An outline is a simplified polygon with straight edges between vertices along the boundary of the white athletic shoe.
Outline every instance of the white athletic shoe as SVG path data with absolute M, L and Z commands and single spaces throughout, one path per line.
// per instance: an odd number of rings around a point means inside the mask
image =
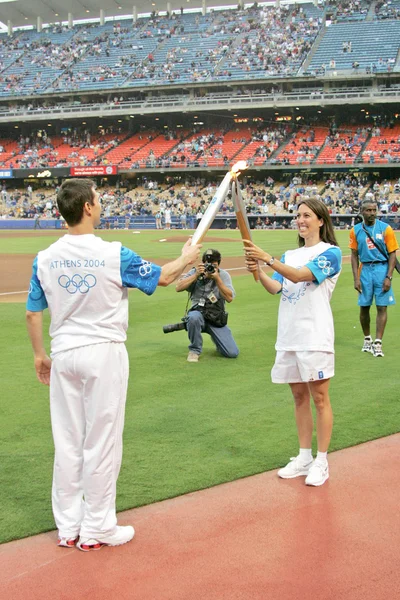
M 135 533 L 133 526 L 117 526 L 115 533 L 108 535 L 101 535 L 94 538 L 83 538 L 80 536 L 76 546 L 81 550 L 87 552 L 91 550 L 98 550 L 104 546 L 119 546 L 131 541 Z
M 373 353 L 373 347 L 372 338 L 370 337 L 365 337 L 364 340 L 363 346 L 361 350 L 363 352 Z
M 75 545 L 78 541 L 79 537 L 73 538 L 59 537 L 57 543 L 58 546 L 62 547 L 71 548 L 75 547 Z
M 384 354 L 382 350 L 382 342 L 376 340 L 373 344 L 373 350 L 372 350 L 374 357 L 384 357 Z
M 278 471 L 278 476 L 282 478 L 287 479 L 294 478 L 300 476 L 307 476 L 310 468 L 313 463 L 312 459 L 310 462 L 305 464 L 299 456 L 291 458 L 289 463 Z
M 322 463 L 315 460 L 312 465 L 307 476 L 305 481 L 306 485 L 315 486 L 322 486 L 329 477 L 329 470 L 328 463 Z
M 187 362 L 198 362 L 199 360 L 199 354 L 195 352 L 191 351 L 189 351 L 187 358 Z

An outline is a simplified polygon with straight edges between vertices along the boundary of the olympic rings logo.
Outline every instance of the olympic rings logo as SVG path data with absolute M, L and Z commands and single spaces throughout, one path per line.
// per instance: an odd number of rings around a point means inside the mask
M 40 300 L 43 296 L 44 298 L 44 293 L 41 288 L 34 287 L 31 282 L 30 284 L 28 294 L 31 300 L 36 301 Z
M 326 257 L 320 256 L 317 261 L 318 267 L 322 270 L 324 274 L 329 275 L 334 271 L 333 266 L 332 268 L 331 263 Z
M 61 287 L 67 290 L 68 293 L 72 295 L 79 291 L 82 294 L 86 294 L 90 289 L 96 285 L 97 281 L 96 277 L 92 274 L 88 274 L 83 277 L 78 274 L 73 275 L 71 278 L 67 275 L 63 274 L 58 278 L 58 282 Z
M 141 266 L 139 268 L 139 273 L 142 277 L 146 277 L 148 275 L 152 272 L 152 266 L 150 262 L 148 261 L 143 261 Z

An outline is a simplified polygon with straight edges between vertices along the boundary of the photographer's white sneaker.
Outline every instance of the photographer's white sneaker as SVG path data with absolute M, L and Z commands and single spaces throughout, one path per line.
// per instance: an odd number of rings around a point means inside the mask
M 199 360 L 199 354 L 195 353 L 197 352 L 189 351 L 187 359 L 187 362 L 198 362 Z

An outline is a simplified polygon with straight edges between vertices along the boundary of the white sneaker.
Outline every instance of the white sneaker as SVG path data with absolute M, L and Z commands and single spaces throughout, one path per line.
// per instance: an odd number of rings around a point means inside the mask
M 314 461 L 310 469 L 305 481 L 306 485 L 315 486 L 321 486 L 329 477 L 329 470 L 328 463 L 323 463 L 316 461 Z
M 382 350 L 382 342 L 380 341 L 375 341 L 373 344 L 373 350 L 372 350 L 374 357 L 384 357 L 384 354 Z
M 199 354 L 195 352 L 191 351 L 189 351 L 187 359 L 187 362 L 198 362 L 199 360 Z
M 305 464 L 300 458 L 300 456 L 291 458 L 289 463 L 278 471 L 278 476 L 282 478 L 288 479 L 293 478 L 300 476 L 307 476 L 310 468 L 314 462 L 312 460 L 308 463 Z
M 372 338 L 370 337 L 365 337 L 364 340 L 363 346 L 361 350 L 363 352 L 373 353 L 373 347 Z
M 131 541 L 135 533 L 133 526 L 117 526 L 115 533 L 108 535 L 100 535 L 95 538 L 83 538 L 80 536 L 76 546 L 81 550 L 87 552 L 91 550 L 99 550 L 103 546 L 119 546 Z
M 75 545 L 78 541 L 79 537 L 73 538 L 59 537 L 57 543 L 58 546 L 62 547 L 71 548 L 75 547 Z

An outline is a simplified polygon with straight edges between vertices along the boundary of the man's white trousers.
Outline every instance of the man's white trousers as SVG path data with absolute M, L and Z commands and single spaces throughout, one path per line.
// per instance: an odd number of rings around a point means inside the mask
M 122 458 L 122 438 L 129 371 L 128 355 L 124 344 L 111 342 L 90 345 L 56 354 L 53 359 L 51 372 L 50 393 L 51 418 L 55 450 L 52 497 L 53 511 L 60 537 L 74 538 L 79 534 L 86 538 L 96 538 L 97 534 L 113 533 L 116 527 L 116 485 Z

